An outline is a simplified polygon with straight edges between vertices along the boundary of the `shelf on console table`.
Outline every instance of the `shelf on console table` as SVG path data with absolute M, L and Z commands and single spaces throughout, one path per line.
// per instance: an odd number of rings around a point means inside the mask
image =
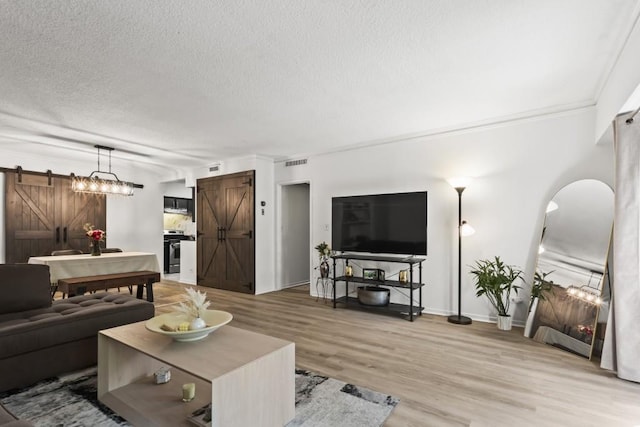
M 422 264 L 426 258 L 411 256 L 404 256 L 376 255 L 345 253 L 332 256 L 333 262 L 333 307 L 335 310 L 337 303 L 344 304 L 346 308 L 389 314 L 408 316 L 409 320 L 413 321 L 415 316 L 421 316 L 423 308 L 422 303 Z M 350 260 L 383 262 L 394 263 L 403 263 L 409 265 L 409 273 L 408 282 L 402 282 L 395 280 L 373 280 L 355 276 L 340 276 L 336 277 L 336 261 L 341 259 L 345 261 L 345 265 L 349 265 Z M 349 297 L 349 283 L 357 283 L 407 289 L 409 290 L 409 304 L 404 304 L 390 303 L 385 306 L 374 306 L 364 305 L 359 302 L 357 298 Z M 345 296 L 341 297 L 336 297 L 336 282 L 345 282 Z M 416 263 L 418 266 L 418 281 L 414 282 L 413 270 Z M 413 295 L 416 290 L 420 299 L 418 305 L 414 305 L 414 297 Z
M 410 316 L 409 305 L 404 304 L 390 303 L 386 306 L 372 306 L 361 304 L 357 298 L 353 297 L 347 297 L 343 296 L 336 299 L 336 302 L 340 304 L 344 304 L 350 309 L 362 311 L 366 311 L 389 315 L 393 315 Z M 413 306 L 413 316 L 420 316 L 424 307 Z
M 361 277 L 353 276 L 339 276 L 334 280 L 339 281 L 361 283 L 369 285 L 378 285 L 408 289 L 412 288 L 417 289 L 425 285 L 421 283 L 412 283 L 400 282 L 396 280 L 379 280 L 365 279 Z

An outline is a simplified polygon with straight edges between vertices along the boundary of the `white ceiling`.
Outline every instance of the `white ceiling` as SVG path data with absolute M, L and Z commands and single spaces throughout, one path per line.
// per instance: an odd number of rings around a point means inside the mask
M 69 148 L 64 155 L 95 158 L 95 143 L 116 147 L 115 157 L 178 167 L 194 167 L 225 158 L 254 154 L 279 158 L 369 144 L 594 105 L 640 12 L 638 0 L 370 0 L 222 0 L 147 0 L 1 0 L 0 5 L 0 148 L 41 151 L 43 146 Z

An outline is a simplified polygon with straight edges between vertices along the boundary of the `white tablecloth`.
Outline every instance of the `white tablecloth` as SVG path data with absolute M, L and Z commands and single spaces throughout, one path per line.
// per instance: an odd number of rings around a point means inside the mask
M 138 271 L 151 271 L 160 272 L 160 268 L 156 255 L 152 253 L 134 252 L 122 252 L 120 253 L 106 253 L 99 256 L 92 256 L 88 254 L 78 255 L 30 257 L 28 261 L 29 264 L 44 264 L 50 266 L 50 280 L 52 284 L 57 284 L 59 279 L 97 275 Z
M 540 326 L 533 338 L 536 341 L 548 344 L 559 344 L 579 354 L 589 357 L 591 346 L 582 341 L 574 338 L 561 332 L 546 326 Z

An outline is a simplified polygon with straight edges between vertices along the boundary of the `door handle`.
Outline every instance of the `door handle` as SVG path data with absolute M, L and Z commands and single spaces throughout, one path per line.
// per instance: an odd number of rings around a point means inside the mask
M 67 229 L 66 225 L 63 229 L 63 242 L 66 243 L 67 243 Z
M 222 227 L 221 230 L 222 234 L 222 238 L 221 240 L 225 241 L 226 239 L 226 228 Z
M 56 243 L 60 243 L 60 227 L 56 227 L 55 233 L 55 237 Z
M 243 236 L 248 236 L 251 240 L 252 236 L 252 230 L 247 231 L 249 232 L 243 233 Z
M 217 240 L 220 241 L 222 240 L 221 233 L 221 227 L 217 227 Z

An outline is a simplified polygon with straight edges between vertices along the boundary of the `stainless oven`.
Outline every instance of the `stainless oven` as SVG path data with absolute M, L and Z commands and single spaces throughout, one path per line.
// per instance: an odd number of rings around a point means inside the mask
M 180 242 L 187 238 L 182 231 L 176 230 L 164 230 L 163 237 L 164 235 L 164 273 L 176 273 L 180 272 Z

